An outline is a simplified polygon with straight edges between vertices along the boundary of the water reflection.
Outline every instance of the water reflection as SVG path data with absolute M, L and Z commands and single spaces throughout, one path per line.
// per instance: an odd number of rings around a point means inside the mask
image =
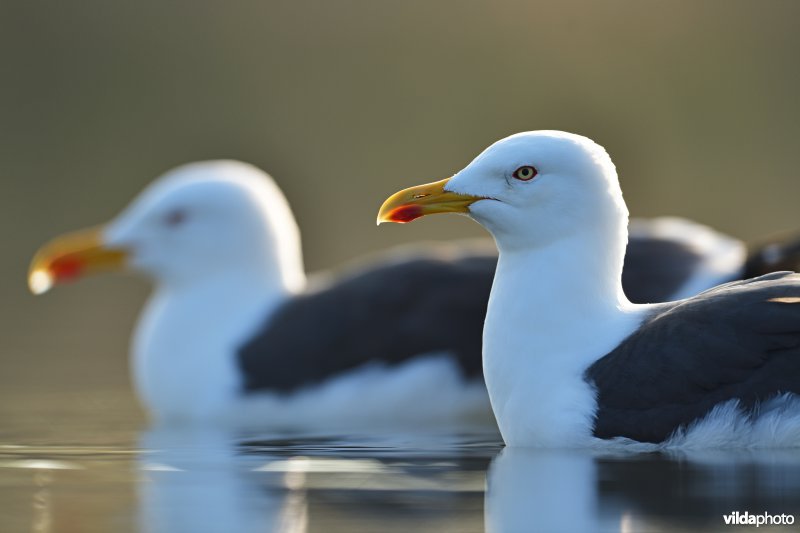
M 34 475 L 34 483 L 37 489 L 33 497 L 33 518 L 31 531 L 34 533 L 46 533 L 52 530 L 52 499 L 49 488 L 53 480 L 52 472 L 46 470 L 38 470 Z
M 173 532 L 260 531 L 302 532 L 308 530 L 310 521 L 323 525 L 326 531 L 386 530 L 388 523 L 399 530 L 419 529 L 432 531 L 443 525 L 458 525 L 459 530 L 473 530 L 480 519 L 485 470 L 497 447 L 497 441 L 454 435 L 366 435 L 331 438 L 322 436 L 248 438 L 210 429 L 158 429 L 149 430 L 141 439 L 141 453 L 138 463 L 138 529 L 151 533 Z
M 551 531 L 590 532 L 599 530 L 598 515 L 597 465 L 593 457 L 581 451 L 569 450 L 536 450 L 507 448 L 503 450 L 493 461 L 488 476 L 485 510 L 487 531 L 494 532 Z
M 658 453 L 617 454 L 568 450 L 502 450 L 496 436 L 475 434 L 263 435 L 235 435 L 207 429 L 152 429 L 138 436 L 109 429 L 122 413 L 101 411 L 90 419 L 50 424 L 7 424 L 0 436 L 0 531 L 175 532 L 287 531 L 440 533 L 444 531 L 473 532 L 525 532 L 732 531 L 721 518 L 732 511 L 800 515 L 800 450 L 702 451 Z
M 152 430 L 144 434 L 141 443 L 139 494 L 139 516 L 140 530 L 150 533 L 220 531 L 254 532 L 273 531 L 300 532 L 306 531 L 307 515 L 303 482 L 296 472 L 257 471 L 238 452 L 235 437 L 225 432 L 208 429 L 174 429 L 164 428 Z
M 683 530 L 710 531 L 726 528 L 723 516 L 736 511 L 770 515 L 791 514 L 800 520 L 800 450 L 775 450 L 703 451 L 613 455 L 587 451 L 504 449 L 493 461 L 488 474 L 486 501 L 486 531 L 507 533 L 537 531 L 550 532 L 662 531 Z

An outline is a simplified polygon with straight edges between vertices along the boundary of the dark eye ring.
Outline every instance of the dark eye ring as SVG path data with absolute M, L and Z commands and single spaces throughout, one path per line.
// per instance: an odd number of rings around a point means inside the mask
M 523 181 L 528 181 L 534 178 L 538 173 L 536 168 L 528 165 L 517 168 L 512 175 L 516 179 Z
M 164 218 L 164 222 L 167 226 L 174 227 L 178 226 L 184 223 L 188 216 L 185 210 L 179 209 L 175 209 L 166 214 Z

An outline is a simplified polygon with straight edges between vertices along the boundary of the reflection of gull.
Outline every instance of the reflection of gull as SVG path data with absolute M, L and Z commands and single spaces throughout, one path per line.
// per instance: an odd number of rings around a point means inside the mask
M 247 461 L 236 454 L 236 442 L 225 432 L 195 429 L 182 431 L 160 429 L 147 432 L 142 439 L 143 452 L 140 459 L 139 508 L 140 530 L 150 533 L 257 532 L 269 531 L 306 532 L 307 516 L 303 484 L 282 472 L 272 474 L 252 473 Z
M 690 465 L 693 473 L 702 480 L 704 485 L 699 492 L 704 493 L 709 491 L 719 499 L 725 499 L 728 504 L 732 502 L 743 502 L 755 496 L 762 499 L 771 498 L 785 499 L 789 495 L 794 495 L 790 499 L 796 502 L 797 512 L 800 509 L 800 480 L 800 453 L 792 449 L 751 449 L 711 450 L 697 449 L 699 450 L 671 450 L 667 453 L 672 460 L 685 462 Z
M 539 532 L 610 532 L 655 531 L 676 529 L 707 530 L 723 527 L 722 516 L 735 511 L 755 513 L 790 513 L 800 518 L 800 455 L 792 450 L 727 450 L 671 451 L 663 453 L 611 453 L 595 451 L 507 448 L 496 457 L 489 470 L 485 507 L 487 531 L 494 533 Z
M 497 533 L 532 532 L 530 531 L 588 533 L 599 530 L 597 526 L 597 475 L 593 457 L 578 450 L 537 450 L 518 448 L 506 448 L 494 460 L 489 471 L 485 510 L 487 531 Z
M 455 438 L 444 435 L 424 441 L 424 448 L 408 449 L 400 446 L 417 439 L 408 435 L 380 435 L 370 441 L 370 446 L 353 446 L 353 440 L 327 440 L 317 437 L 241 442 L 222 432 L 191 430 L 160 430 L 149 431 L 142 440 L 139 512 L 140 529 L 148 533 L 179 533 L 275 531 L 301 533 L 307 530 L 312 509 L 315 523 L 323 523 L 332 530 L 352 530 L 355 524 L 363 523 L 366 530 L 374 530 L 377 522 L 390 523 L 398 531 L 408 530 L 423 521 L 441 520 L 466 524 L 479 520 L 479 505 L 486 462 L 485 447 L 478 451 L 462 438 L 461 447 L 452 444 Z

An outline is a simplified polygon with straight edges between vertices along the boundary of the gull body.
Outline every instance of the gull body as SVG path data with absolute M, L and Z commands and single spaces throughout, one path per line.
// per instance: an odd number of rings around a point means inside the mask
M 445 212 L 466 213 L 492 233 L 500 254 L 484 327 L 483 368 L 492 406 L 505 442 L 511 446 L 576 447 L 626 443 L 636 441 L 665 445 L 698 444 L 701 440 L 691 436 L 703 434 L 707 445 L 800 445 L 800 276 L 778 273 L 714 288 L 694 297 L 664 304 L 633 304 L 626 298 L 621 283 L 629 217 L 614 166 L 606 151 L 588 138 L 555 130 L 519 133 L 493 144 L 450 179 L 401 191 L 389 198 L 380 209 L 379 221 L 407 222 L 424 215 Z
M 298 229 L 282 193 L 271 180 L 261 178 L 259 170 L 240 163 L 222 161 L 188 165 L 164 176 L 103 230 L 104 245 L 113 249 L 129 250 L 130 266 L 154 279 L 156 287 L 135 330 L 132 345 L 132 371 L 137 392 L 147 409 L 159 418 L 196 420 L 223 417 L 240 392 L 240 378 L 235 357 L 236 344 L 253 332 L 278 304 L 305 288 Z M 227 204 L 238 206 L 235 211 L 219 207 Z
M 621 284 L 628 214 L 611 160 L 605 152 L 579 137 L 547 132 L 536 145 L 533 153 L 528 153 L 529 137 L 525 134 L 513 136 L 489 148 L 450 181 L 447 190 L 458 193 L 477 190 L 491 199 L 479 200 L 470 206 L 470 214 L 494 235 L 500 254 L 484 327 L 483 356 L 484 374 L 496 418 L 507 445 L 584 446 L 591 438 L 596 407 L 594 387 L 583 376 L 598 355 L 608 353 L 639 326 L 647 309 L 629 303 Z M 540 176 L 546 172 L 550 178 L 509 193 L 509 172 L 531 161 L 542 161 L 546 155 L 546 163 L 536 167 Z M 486 180 L 487 172 L 496 179 Z
M 303 267 L 299 231 L 285 197 L 270 176 L 253 166 L 234 161 L 212 161 L 184 165 L 158 178 L 108 224 L 55 239 L 34 257 L 29 281 L 34 292 L 44 292 L 53 285 L 96 272 L 126 268 L 150 278 L 155 284 L 133 334 L 131 360 L 134 388 L 153 421 L 160 424 L 209 424 L 258 429 L 316 430 L 409 427 L 431 424 L 494 425 L 480 373 L 479 333 L 495 259 L 463 252 L 390 254 L 337 278 L 307 282 Z M 412 289 L 435 284 L 440 292 L 417 298 Z M 449 299 L 459 285 L 472 285 L 476 292 Z M 431 316 L 451 317 L 428 323 Z

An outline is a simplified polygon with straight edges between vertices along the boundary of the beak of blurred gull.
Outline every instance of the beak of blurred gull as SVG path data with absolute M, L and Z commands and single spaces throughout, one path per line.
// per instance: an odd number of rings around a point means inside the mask
M 28 286 L 33 294 L 43 294 L 56 285 L 75 280 L 94 273 L 117 271 L 126 266 L 128 254 L 125 250 L 104 246 L 104 227 L 96 227 L 67 234 L 56 238 L 43 246 L 35 253 L 28 272 Z

